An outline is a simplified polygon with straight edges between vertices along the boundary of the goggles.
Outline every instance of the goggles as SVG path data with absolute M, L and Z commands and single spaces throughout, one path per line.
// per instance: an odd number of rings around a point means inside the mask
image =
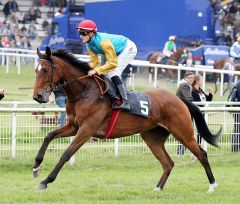
M 79 35 L 86 36 L 87 36 L 89 32 L 85 31 L 79 30 Z

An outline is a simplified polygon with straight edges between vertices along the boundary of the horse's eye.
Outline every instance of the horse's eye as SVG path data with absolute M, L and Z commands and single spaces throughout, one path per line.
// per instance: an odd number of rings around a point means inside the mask
M 48 72 L 48 68 L 42 68 L 43 72 L 46 73 Z

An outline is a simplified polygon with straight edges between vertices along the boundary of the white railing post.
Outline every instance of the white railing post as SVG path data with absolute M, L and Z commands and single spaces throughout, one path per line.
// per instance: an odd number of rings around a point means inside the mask
M 9 73 L 9 63 L 10 59 L 9 58 L 11 57 L 7 56 L 6 57 L 6 73 Z
M 221 73 L 221 78 L 220 91 L 220 96 L 223 96 L 223 92 L 224 82 L 224 73 Z
M 157 88 L 157 79 L 158 71 L 158 67 L 154 67 L 154 85 L 153 83 L 154 88 Z
M 132 78 L 131 83 L 132 90 L 135 90 L 135 74 L 133 72 L 132 75 L 131 80 Z
M 2 66 L 4 66 L 5 62 L 5 58 L 4 51 L 2 51 Z
M 203 75 L 203 86 L 202 88 L 205 92 L 206 88 L 206 72 L 204 70 Z
M 16 59 L 17 73 L 18 74 L 22 73 L 21 72 L 20 70 L 21 68 L 21 62 L 19 54 L 18 56 L 17 54 Z
M 114 140 L 114 156 L 117 157 L 119 156 L 119 139 L 117 138 L 115 139 Z
M 17 117 L 16 112 L 13 112 L 12 115 L 12 159 L 16 159 L 16 138 L 17 122 Z M 17 104 L 15 104 L 14 103 L 13 108 L 17 108 Z
M 75 156 L 74 155 L 70 158 L 69 163 L 70 165 L 74 165 L 75 163 Z M 70 137 L 70 143 L 71 143 L 74 137 Z

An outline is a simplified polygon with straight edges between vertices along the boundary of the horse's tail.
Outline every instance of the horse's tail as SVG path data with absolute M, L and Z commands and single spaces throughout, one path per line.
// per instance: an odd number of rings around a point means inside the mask
M 185 105 L 188 107 L 189 111 L 190 112 L 192 117 L 194 118 L 195 122 L 198 132 L 199 133 L 201 137 L 203 137 L 205 141 L 206 141 L 210 144 L 216 147 L 220 147 L 219 146 L 217 143 L 217 141 L 220 135 L 222 130 L 222 125 L 216 134 L 212 134 L 209 129 L 207 125 L 204 117 L 202 113 L 198 107 L 192 103 L 183 98 L 180 99 L 185 103 Z

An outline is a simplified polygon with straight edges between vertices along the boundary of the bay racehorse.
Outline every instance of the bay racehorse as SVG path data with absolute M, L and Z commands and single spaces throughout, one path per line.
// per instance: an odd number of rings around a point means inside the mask
M 184 48 L 180 47 L 182 48 L 178 48 L 177 51 L 173 53 L 171 57 L 167 60 L 161 60 L 164 58 L 163 53 L 158 51 L 156 52 L 151 53 L 147 58 L 147 59 L 150 63 L 157 64 L 162 64 L 173 65 L 177 66 L 182 55 L 184 51 Z M 165 75 L 167 74 L 168 77 L 170 77 L 170 79 L 175 80 L 177 79 L 177 70 L 175 69 L 160 69 L 159 68 L 160 74 Z M 149 67 L 149 73 L 153 75 L 154 73 L 154 67 Z
M 234 64 L 234 60 L 235 59 L 231 58 L 222 57 L 216 60 L 215 60 L 213 65 L 214 69 L 219 69 L 233 71 L 240 71 L 240 63 Z M 227 77 L 227 81 L 228 85 L 227 88 L 224 89 L 223 94 L 225 94 L 227 90 L 231 90 L 233 85 L 234 79 L 234 75 L 232 74 L 228 74 Z M 217 80 L 220 79 L 221 75 L 220 73 L 215 73 L 217 74 L 213 74 L 213 81 L 215 85 L 215 88 L 214 93 L 216 93 L 218 89 L 217 84 Z
M 88 76 L 88 72 L 90 68 L 88 64 L 77 59 L 70 53 L 64 50 L 58 50 L 52 53 L 49 47 L 47 46 L 44 54 L 37 50 L 40 61 L 36 71 L 36 79 L 34 87 L 33 99 L 41 103 L 46 103 L 49 99 L 49 95 L 58 83 L 63 84 L 67 97 L 66 111 L 68 116 L 68 120 L 65 126 L 48 133 L 43 142 L 35 159 L 35 163 L 33 167 L 33 176 L 36 177 L 40 174 L 40 167 L 49 144 L 53 139 L 75 135 L 74 139 L 62 155 L 59 161 L 51 173 L 39 184 L 38 189 L 46 189 L 47 185 L 55 180 L 59 172 L 63 166 L 79 148 L 93 136 L 98 138 L 102 138 L 110 120 L 112 112 L 111 99 L 104 93 L 106 85 L 104 81 L 96 75 L 92 76 Z M 162 165 L 163 171 L 162 175 L 155 189 L 162 190 L 175 164 L 167 152 L 164 145 L 170 133 L 196 156 L 204 168 L 208 178 L 210 185 L 208 192 L 212 192 L 216 186 L 215 179 L 213 175 L 208 161 L 207 154 L 197 143 L 194 137 L 194 130 L 191 115 L 194 119 L 198 130 L 201 136 L 211 145 L 217 146 L 217 140 L 221 132 L 221 128 L 216 134 L 212 134 L 209 130 L 201 112 L 196 106 L 164 90 L 157 89 L 144 93 L 149 97 L 151 105 L 149 112 L 150 118 L 129 114 L 128 112 L 120 111 L 119 117 L 112 135 L 111 139 L 127 136 L 134 134 L 139 133 L 154 155 Z

